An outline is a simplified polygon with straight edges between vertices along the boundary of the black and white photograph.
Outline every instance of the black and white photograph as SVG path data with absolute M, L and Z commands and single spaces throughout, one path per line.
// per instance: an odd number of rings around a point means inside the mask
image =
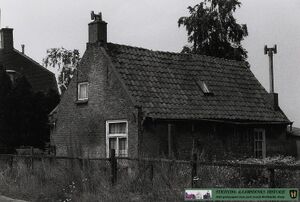
M 0 0 L 0 202 L 52 202 L 185 201 L 214 200 L 215 189 L 245 189 L 267 190 L 274 195 L 274 201 L 280 201 L 278 193 L 294 201 L 299 198 L 300 176 L 300 0 L 292 0 L 119 0 Z

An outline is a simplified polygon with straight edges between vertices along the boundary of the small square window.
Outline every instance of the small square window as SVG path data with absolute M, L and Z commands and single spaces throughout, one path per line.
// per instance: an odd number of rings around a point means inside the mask
M 81 82 L 83 83 L 78 83 L 78 100 L 87 100 L 88 98 L 88 82 Z

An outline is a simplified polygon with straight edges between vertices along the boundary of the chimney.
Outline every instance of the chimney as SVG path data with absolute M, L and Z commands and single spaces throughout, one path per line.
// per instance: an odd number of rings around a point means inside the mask
M 21 44 L 22 52 L 22 54 L 25 54 L 25 45 L 23 44 Z
M 278 110 L 279 109 L 278 94 L 276 93 L 270 93 L 268 94 L 269 98 L 269 101 L 271 105 L 274 110 Z
M 1 49 L 8 50 L 12 50 L 13 48 L 13 29 L 11 28 L 2 28 L 0 31 L 1 42 L 0 47 Z
M 100 43 L 100 45 L 105 45 L 107 42 L 107 24 L 106 22 L 102 20 L 102 16 L 101 11 L 99 14 L 95 14 L 92 10 L 91 15 L 91 19 L 94 21 L 88 24 L 89 28 L 89 43 Z

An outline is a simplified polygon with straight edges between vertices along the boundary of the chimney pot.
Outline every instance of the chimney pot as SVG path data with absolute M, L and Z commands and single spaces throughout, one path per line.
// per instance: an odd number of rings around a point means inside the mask
M 107 24 L 106 22 L 102 20 L 102 16 L 100 12 L 97 16 L 93 11 L 92 13 L 92 19 L 94 19 L 94 21 L 88 24 L 89 28 L 89 43 L 100 43 L 100 45 L 105 45 L 107 42 Z

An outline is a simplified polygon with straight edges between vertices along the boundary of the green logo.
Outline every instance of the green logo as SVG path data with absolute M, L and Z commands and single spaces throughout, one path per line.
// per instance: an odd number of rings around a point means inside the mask
M 290 197 L 293 199 L 296 199 L 297 197 L 297 195 L 298 191 L 296 190 L 290 190 L 289 193 L 290 193 Z

